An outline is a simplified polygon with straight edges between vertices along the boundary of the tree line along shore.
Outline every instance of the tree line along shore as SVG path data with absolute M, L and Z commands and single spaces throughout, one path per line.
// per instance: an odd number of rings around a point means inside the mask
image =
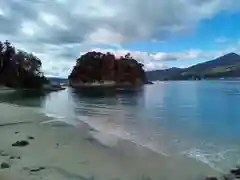
M 82 55 L 76 60 L 76 64 L 68 77 L 69 85 L 74 87 L 87 86 L 95 86 L 99 85 L 104 86 L 139 86 L 148 83 L 145 72 L 143 68 L 143 65 L 133 58 L 131 56 L 129 53 L 124 56 L 118 58 L 114 55 L 110 53 L 104 53 L 98 52 L 92 51 L 94 52 L 88 52 Z M 8 41 L 2 42 L 0 40 L 0 85 L 16 89 L 46 89 L 50 85 L 50 81 L 44 74 L 41 69 L 42 65 L 41 61 L 36 55 L 20 50 L 15 47 Z M 52 84 L 51 88 L 62 88 Z

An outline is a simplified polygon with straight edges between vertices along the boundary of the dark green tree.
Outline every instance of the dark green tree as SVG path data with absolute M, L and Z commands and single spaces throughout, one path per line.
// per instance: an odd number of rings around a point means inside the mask
M 41 68 L 42 64 L 40 59 L 31 53 L 28 53 L 24 51 L 20 50 L 16 50 L 16 48 L 8 41 L 3 42 L 5 43 L 0 42 L 0 82 L 1 84 L 15 88 L 40 88 L 46 83 L 48 83 L 48 81 L 41 71 Z

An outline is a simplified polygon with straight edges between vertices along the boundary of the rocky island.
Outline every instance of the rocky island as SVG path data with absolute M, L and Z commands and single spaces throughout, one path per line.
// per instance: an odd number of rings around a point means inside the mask
M 127 54 L 123 57 L 118 58 L 114 55 L 110 53 L 105 54 L 100 52 L 96 52 L 92 51 L 94 52 L 89 52 L 83 55 L 76 60 L 76 64 L 68 78 L 70 86 L 75 87 L 92 87 L 96 86 L 107 87 L 136 87 L 141 86 L 147 82 L 144 69 L 143 70 L 143 65 L 136 60 L 132 58 L 130 54 Z

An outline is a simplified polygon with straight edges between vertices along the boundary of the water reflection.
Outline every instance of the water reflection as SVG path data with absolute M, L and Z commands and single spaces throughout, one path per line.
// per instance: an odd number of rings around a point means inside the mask
M 110 97 L 114 97 L 120 95 L 126 95 L 133 96 L 138 95 L 138 94 L 143 92 L 144 89 L 143 88 L 131 89 L 124 89 L 106 88 L 97 88 L 93 87 L 95 88 L 81 88 L 77 89 L 71 88 L 70 91 L 75 95 L 79 96 L 79 97 L 96 98 Z
M 124 113 L 126 118 L 126 114 L 131 115 L 129 114 L 133 115 L 135 111 L 139 112 L 144 106 L 144 99 L 143 92 L 144 94 L 144 89 L 125 90 L 105 89 L 80 89 L 82 90 L 76 89 L 69 89 L 69 95 L 73 101 L 74 103 L 74 110 L 75 114 L 80 114 L 86 116 L 101 116 L 105 115 L 110 116 L 115 116 L 120 113 L 120 114 Z
M 83 121 L 102 132 L 114 134 L 115 136 L 135 142 L 165 154 L 176 154 L 184 152 L 195 155 L 198 158 L 202 158 L 201 153 L 210 155 L 206 158 L 210 161 L 215 158 L 215 153 L 219 153 L 235 146 L 239 146 L 240 128 L 240 123 L 239 119 L 240 115 L 239 106 L 240 98 L 239 94 L 240 88 L 240 83 L 236 82 L 212 81 L 192 82 L 166 82 L 159 84 L 146 86 L 142 89 L 134 90 L 92 89 L 73 89 L 69 88 L 65 90 L 48 94 L 44 94 L 33 92 L 17 92 L 5 94 L 0 94 L 0 101 L 19 105 L 30 106 L 39 106 L 43 107 L 44 111 L 56 118 L 65 121 L 70 124 L 76 124 Z M 195 152 L 195 149 L 199 149 L 199 151 Z
M 102 101 L 103 102 L 107 105 L 121 104 L 126 105 L 137 105 L 139 101 L 138 101 L 144 92 L 144 88 L 136 89 L 121 89 L 115 90 L 117 89 L 103 88 L 88 88 L 86 89 L 69 89 L 69 92 L 76 103 L 78 103 L 78 101 L 85 101 L 86 104 L 91 104 L 98 103 Z
M 47 96 L 48 96 L 48 93 L 41 92 L 35 91 L 12 91 L 10 92 L 0 93 L 0 102 L 13 104 L 16 105 L 22 106 L 37 107 L 42 107 L 45 101 Z

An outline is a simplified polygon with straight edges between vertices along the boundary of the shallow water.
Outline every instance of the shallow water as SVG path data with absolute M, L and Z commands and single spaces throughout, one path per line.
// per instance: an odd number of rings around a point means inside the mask
M 163 82 L 158 84 L 145 86 L 141 91 L 120 93 L 112 92 L 93 92 L 81 93 L 70 89 L 45 95 L 41 94 L 26 94 L 18 93 L 0 94 L 0 101 L 37 110 L 43 112 L 48 116 L 67 123 L 77 126 L 79 123 L 84 122 L 97 131 L 93 132 L 92 136 L 99 140 L 101 143 L 110 147 L 115 147 L 117 142 L 115 137 L 135 143 L 165 156 L 172 157 L 176 156 L 183 157 L 187 156 L 201 161 L 211 167 L 221 171 L 226 171 L 239 163 L 240 157 L 240 120 L 240 113 L 239 109 L 240 101 L 240 82 L 234 81 L 199 81 L 189 82 Z

